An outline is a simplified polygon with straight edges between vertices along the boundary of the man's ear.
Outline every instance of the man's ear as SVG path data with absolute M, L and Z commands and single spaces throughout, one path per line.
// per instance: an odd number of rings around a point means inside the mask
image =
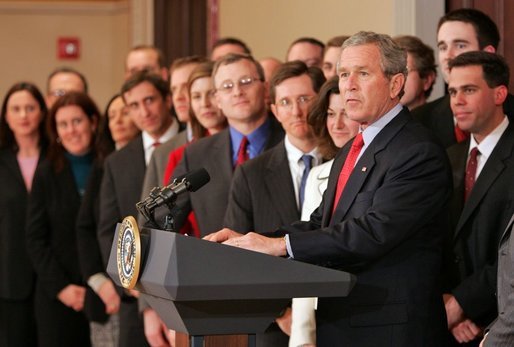
M 404 87 L 406 79 L 405 75 L 402 73 L 398 73 L 391 77 L 389 84 L 390 86 L 390 95 L 391 99 L 395 99 L 399 94 L 403 87 Z
M 502 85 L 499 86 L 494 88 L 494 92 L 495 102 L 496 105 L 502 105 L 505 101 L 507 97 L 508 93 L 508 89 L 506 86 Z

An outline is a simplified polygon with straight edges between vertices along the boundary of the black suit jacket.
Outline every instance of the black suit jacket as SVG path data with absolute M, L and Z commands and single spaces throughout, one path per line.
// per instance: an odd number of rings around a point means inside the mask
M 142 136 L 141 134 L 123 148 L 110 154 L 106 159 L 104 165 L 104 173 L 102 179 L 100 191 L 100 209 L 98 229 L 98 237 L 105 266 L 107 264 L 110 253 L 114 235 L 116 223 L 120 222 L 127 216 L 132 216 L 137 217 L 137 210 L 135 205 L 140 199 L 142 186 L 146 168 Z
M 262 232 L 270 232 L 285 224 L 289 224 L 301 218 L 297 206 L 293 184 L 284 141 L 281 141 L 277 146 L 256 158 L 238 167 L 235 171 L 231 186 L 229 200 L 224 221 L 224 226 L 243 233 L 251 231 Z
M 490 323 L 496 316 L 496 285 L 497 251 L 501 234 L 505 229 L 514 209 L 514 163 L 513 159 L 514 151 L 514 126 L 512 122 L 505 131 L 487 161 L 476 181 L 468 199 L 464 204 L 464 180 L 469 140 L 449 148 L 448 152 L 453 170 L 454 190 L 450 212 L 453 217 L 452 221 L 453 239 L 451 244 L 453 253 L 448 257 L 449 261 L 445 267 L 449 272 L 446 277 L 447 286 L 452 292 L 468 317 L 476 323 L 484 326 Z
M 485 342 L 484 347 L 508 347 L 514 345 L 514 332 L 512 328 L 514 325 L 514 292 L 512 289 L 514 286 L 514 238 L 513 234 L 514 224 L 514 216 L 513 214 L 508 226 L 502 234 L 500 244 L 498 255 L 497 295 L 498 299 L 498 317 L 490 329 Z
M 223 226 L 223 220 L 227 206 L 230 186 L 233 174 L 231 142 L 228 128 L 217 134 L 199 140 L 186 147 L 182 160 L 174 171 L 174 177 L 178 177 L 192 170 L 205 168 L 210 176 L 210 182 L 194 193 L 181 195 L 177 201 L 177 205 L 182 209 L 178 216 L 176 226 L 178 230 L 190 211 L 194 211 L 202 237 L 213 232 L 220 230 Z M 272 148 L 283 139 L 284 133 L 279 123 L 271 118 L 270 129 L 264 150 Z
M 1 184 L 0 199 L 0 298 L 4 299 L 17 300 L 26 299 L 33 295 L 35 278 L 35 274 L 31 263 L 27 253 L 25 229 L 28 198 L 28 194 L 17 160 L 15 152 L 9 149 L 0 150 L 0 180 Z
M 452 111 L 450 105 L 450 97 L 448 94 L 433 101 L 414 109 L 412 113 L 414 118 L 418 120 L 433 132 L 445 148 L 447 148 L 457 143 L 454 130 L 455 125 Z M 511 121 L 514 117 L 514 97 L 512 94 L 508 94 L 507 98 L 503 105 L 504 111 Z
M 76 226 L 77 234 L 77 244 L 79 263 L 85 284 L 91 276 L 98 273 L 105 273 L 105 269 L 102 258 L 99 244 L 97 236 L 97 227 L 99 216 L 99 193 L 101 181 L 103 174 L 102 164 L 95 164 L 92 169 L 85 191 L 80 208 L 78 213 Z M 109 317 L 105 312 L 105 305 L 94 291 L 89 286 L 85 301 L 89 304 L 84 309 L 86 315 L 90 321 L 105 322 Z
M 67 163 L 62 171 L 56 173 L 50 162 L 45 161 L 38 168 L 35 175 L 27 211 L 27 247 L 29 255 L 38 277 L 38 281 L 49 299 L 55 299 L 61 290 L 70 284 L 84 285 L 78 262 L 75 226 L 77 216 L 81 200 L 70 167 Z
M 281 228 L 275 235 L 288 234 L 294 259 L 352 272 L 357 275 L 357 283 L 348 297 L 320 299 L 317 312 L 317 346 L 324 346 L 446 346 L 446 321 L 440 288 L 438 282 L 442 257 L 443 230 L 440 219 L 451 192 L 451 177 L 449 164 L 444 150 L 422 125 L 412 120 L 409 111 L 405 108 L 385 126 L 369 145 L 355 167 L 332 217 L 332 208 L 338 177 L 352 143 L 345 145 L 335 158 L 321 205 L 312 215 L 309 222 L 297 222 L 290 226 Z

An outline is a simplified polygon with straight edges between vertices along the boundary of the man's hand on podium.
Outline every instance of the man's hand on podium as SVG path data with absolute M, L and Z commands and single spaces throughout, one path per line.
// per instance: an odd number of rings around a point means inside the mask
M 217 232 L 208 235 L 203 238 L 206 240 L 221 243 L 232 246 L 276 256 L 283 256 L 287 255 L 285 238 L 272 238 L 266 237 L 254 232 L 250 232 L 244 235 L 227 228 L 225 228 Z

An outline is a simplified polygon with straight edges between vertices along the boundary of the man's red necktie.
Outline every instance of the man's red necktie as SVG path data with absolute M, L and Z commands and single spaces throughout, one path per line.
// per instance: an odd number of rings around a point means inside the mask
M 471 192 L 475 182 L 476 173 L 477 169 L 477 157 L 480 153 L 477 147 L 474 147 L 470 153 L 469 158 L 466 169 L 465 176 L 465 184 L 464 201 L 467 200 Z
M 364 144 L 361 132 L 355 138 L 352 144 L 349 152 L 339 176 L 334 201 L 333 208 L 332 212 L 334 212 L 337 206 L 343 191 L 348 180 L 352 172 L 356 162 L 358 156 Z
M 248 139 L 245 135 L 241 140 L 237 155 L 237 159 L 235 164 L 235 168 L 236 167 L 242 164 L 249 159 L 249 155 L 247 150 L 248 144 Z

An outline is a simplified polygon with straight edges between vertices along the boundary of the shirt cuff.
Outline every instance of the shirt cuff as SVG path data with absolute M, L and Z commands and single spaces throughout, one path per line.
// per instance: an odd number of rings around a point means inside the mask
M 286 244 L 286 249 L 288 257 L 294 259 L 294 257 L 291 246 L 289 236 L 289 234 L 286 234 L 284 237 L 285 242 Z
M 107 276 L 103 273 L 96 273 L 88 278 L 87 283 L 93 290 L 94 292 L 98 294 L 98 292 L 101 286 L 108 280 Z

